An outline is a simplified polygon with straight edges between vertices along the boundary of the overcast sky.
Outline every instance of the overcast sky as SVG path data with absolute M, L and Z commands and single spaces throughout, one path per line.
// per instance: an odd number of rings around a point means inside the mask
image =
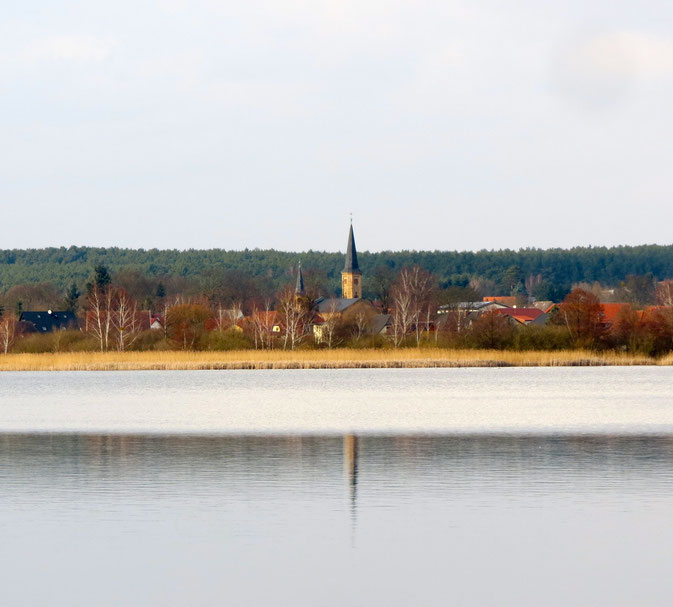
M 512 248 L 673 242 L 673 3 L 668 0 L 500 0 L 281 0 L 117 0 L 113 1 L 28 0 L 3 4 L 0 32 L 0 248 L 87 245 L 174 248 L 256 248 L 342 250 L 345 246 L 349 212 L 353 212 L 358 247 L 363 250 Z

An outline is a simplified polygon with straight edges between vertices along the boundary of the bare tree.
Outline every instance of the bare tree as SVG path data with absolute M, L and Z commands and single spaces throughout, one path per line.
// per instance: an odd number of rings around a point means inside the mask
M 360 310 L 355 314 L 354 319 L 354 334 L 353 336 L 355 341 L 359 341 L 368 329 L 371 316 L 371 314 L 367 314 L 364 310 Z
M 17 327 L 18 319 L 12 312 L 4 315 L 0 316 L 0 348 L 4 354 L 7 354 L 14 343 L 17 335 Z
M 387 265 L 381 265 L 376 267 L 370 281 L 371 288 L 379 301 L 383 313 L 389 313 L 392 302 L 392 287 L 395 278 L 393 269 Z
M 293 289 L 287 289 L 281 295 L 279 299 L 280 303 L 279 310 L 284 331 L 283 348 L 286 349 L 290 347 L 293 351 L 300 342 L 304 336 L 308 323 L 308 315 L 305 301 L 297 297 Z
M 111 289 L 113 292 L 112 304 L 110 310 L 110 319 L 114 334 L 117 351 L 125 351 L 138 337 L 140 330 L 139 314 L 137 303 L 128 294 L 125 289 Z
M 393 294 L 393 320 L 392 324 L 393 330 L 393 340 L 395 347 L 399 347 L 410 332 L 412 328 L 413 310 L 413 297 L 410 291 L 396 287 Z
M 479 277 L 475 277 L 470 280 L 469 286 L 477 293 L 481 296 L 497 295 L 497 286 L 494 280 Z
M 338 304 L 335 299 L 331 299 L 328 305 L 327 312 L 323 315 L 324 321 L 322 328 L 321 338 L 326 341 L 328 349 L 331 349 L 336 343 L 336 330 L 339 323 Z
M 476 319 L 471 328 L 471 332 L 472 338 L 479 347 L 491 349 L 500 349 L 505 347 L 510 344 L 513 338 L 515 330 L 507 316 L 491 311 L 487 311 L 482 314 Z
M 525 280 L 525 289 L 528 296 L 532 298 L 535 287 L 541 283 L 543 279 L 541 273 L 536 275 L 529 275 Z
M 666 280 L 657 284 L 656 291 L 656 301 L 658 305 L 665 306 L 673 306 L 673 280 Z
M 468 309 L 456 303 L 447 305 L 444 313 L 441 318 L 441 322 L 437 324 L 435 335 L 435 341 L 437 341 L 440 333 L 451 335 L 461 335 L 465 333 L 469 326 L 468 316 L 469 314 Z
M 239 319 L 243 317 L 242 309 L 242 305 L 240 301 L 232 301 L 231 305 L 232 306 L 225 311 L 225 317 L 228 324 L 226 328 L 230 328 L 236 325 Z
M 164 297 L 163 302 L 161 309 L 162 320 L 164 336 L 164 340 L 168 340 L 170 327 L 170 310 L 175 306 L 184 303 L 184 298 L 180 296 L 175 296 L 172 300 L 167 297 Z
M 572 338 L 576 340 L 597 340 L 604 331 L 603 320 L 603 313 L 599 299 L 595 294 L 576 288 L 569 294 L 565 298 L 559 307 L 560 315 L 565 323 Z
M 423 330 L 423 316 L 427 317 L 426 331 L 429 327 L 429 323 L 431 300 L 430 296 L 432 289 L 432 276 L 420 267 L 416 266 L 411 268 L 404 268 L 399 274 L 393 290 L 394 317 L 393 322 L 393 330 L 395 345 L 399 346 L 408 334 L 415 332 L 416 342 L 418 346 Z
M 223 332 L 234 326 L 243 315 L 242 312 L 242 307 L 240 302 L 232 302 L 231 307 L 229 308 L 223 308 L 221 304 L 219 304 L 214 317 L 214 329 L 218 331 Z
M 110 334 L 112 326 L 111 312 L 114 295 L 114 289 L 108 285 L 102 286 L 95 285 L 90 285 L 87 297 L 86 330 L 97 339 L 101 351 L 107 351 L 109 348 Z
M 251 317 L 254 343 L 256 349 L 272 349 L 273 345 L 273 318 L 275 315 L 271 310 L 271 302 L 268 298 L 265 302 L 265 306 L 264 310 L 258 310 L 254 305 Z

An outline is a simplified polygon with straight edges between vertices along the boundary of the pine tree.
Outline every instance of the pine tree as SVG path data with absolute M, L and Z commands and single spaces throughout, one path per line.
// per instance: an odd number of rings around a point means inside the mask
M 110 284 L 111 280 L 111 276 L 107 268 L 103 265 L 97 265 L 94 269 L 95 277 L 94 279 L 95 285 L 99 290 L 103 291 Z
M 78 304 L 78 300 L 81 294 L 78 289 L 76 283 L 73 282 L 67 291 L 65 301 L 66 309 L 73 312 L 77 311 Z

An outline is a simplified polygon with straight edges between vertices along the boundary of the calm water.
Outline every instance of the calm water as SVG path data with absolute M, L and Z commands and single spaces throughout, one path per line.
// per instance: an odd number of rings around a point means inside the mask
M 672 592 L 673 538 L 673 371 L 662 368 L 604 369 L 475 369 L 229 372 L 0 374 L 0 605 L 670 605 Z

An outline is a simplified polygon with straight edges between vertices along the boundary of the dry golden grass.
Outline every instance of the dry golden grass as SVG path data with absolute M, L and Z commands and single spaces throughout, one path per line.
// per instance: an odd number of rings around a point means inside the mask
M 177 351 L 155 352 L 97 352 L 0 355 L 0 371 L 117 370 L 175 370 L 198 369 L 295 369 L 460 367 L 543 366 L 664 365 L 673 365 L 673 355 L 660 359 L 609 352 L 601 353 L 574 350 L 553 352 L 541 351 L 513 352 L 509 351 L 435 349 L 415 349 L 385 350 L 350 349 L 304 351 L 268 351 L 250 350 L 219 352 L 191 352 Z

